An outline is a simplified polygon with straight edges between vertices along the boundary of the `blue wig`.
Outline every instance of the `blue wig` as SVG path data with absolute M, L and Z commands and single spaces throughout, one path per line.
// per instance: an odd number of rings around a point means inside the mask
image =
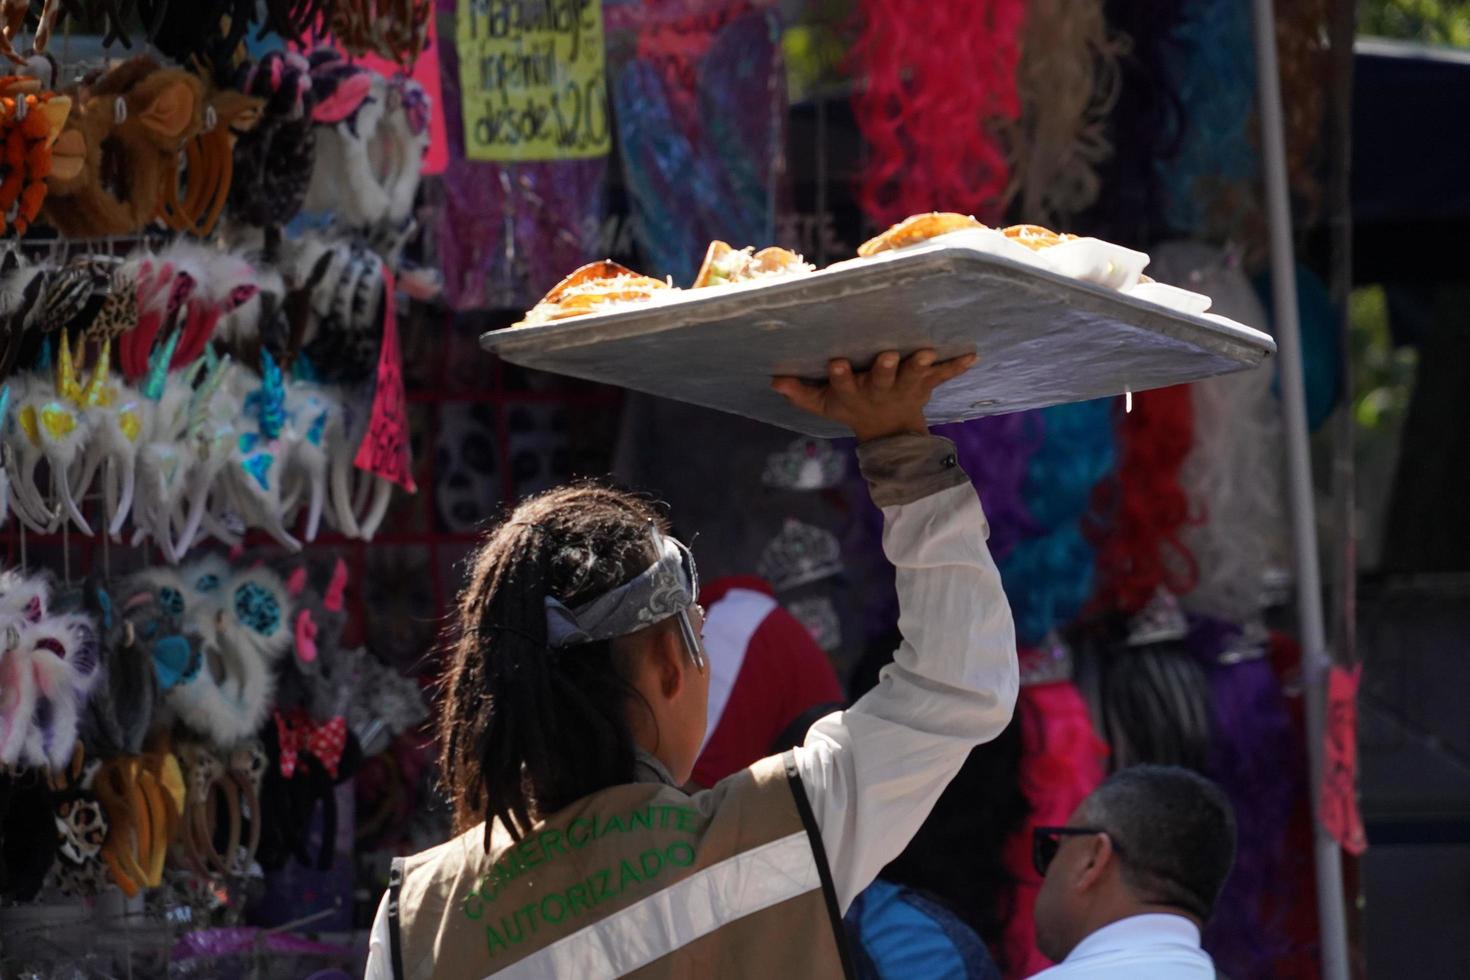
M 1182 233 L 1207 232 L 1215 197 L 1211 185 L 1251 184 L 1258 174 L 1257 151 L 1250 138 L 1255 99 L 1255 61 L 1249 5 L 1218 0 L 1186 0 L 1180 6 L 1177 21 L 1166 44 L 1161 46 L 1161 64 L 1166 81 L 1178 96 L 1181 116 L 1173 143 L 1175 153 L 1154 163 L 1162 184 L 1166 225 Z
M 1042 441 L 1029 461 L 1022 489 L 1031 525 L 999 567 L 1013 612 L 1018 640 L 1022 645 L 1037 645 L 1052 629 L 1064 626 L 1080 612 L 1093 590 L 1095 553 L 1082 534 L 1094 488 L 1113 470 L 1115 460 L 1113 400 L 1104 399 L 1052 407 L 1041 411 Z

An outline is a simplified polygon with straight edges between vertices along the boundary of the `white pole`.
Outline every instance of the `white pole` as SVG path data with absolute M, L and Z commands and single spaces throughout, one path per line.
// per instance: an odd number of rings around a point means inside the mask
M 1281 399 L 1285 424 L 1288 485 L 1296 576 L 1298 615 L 1302 644 L 1302 681 L 1305 700 L 1310 779 L 1314 820 L 1314 850 L 1323 980 L 1349 980 L 1343 881 L 1339 846 L 1321 824 L 1320 804 L 1327 673 L 1330 663 L 1327 651 L 1313 497 L 1289 199 L 1273 0 L 1253 0 L 1259 102 L 1270 237 L 1274 316 L 1280 361 Z

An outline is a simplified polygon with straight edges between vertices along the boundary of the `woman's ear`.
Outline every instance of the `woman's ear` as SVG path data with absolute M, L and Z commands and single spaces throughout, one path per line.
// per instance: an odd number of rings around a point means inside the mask
M 687 683 L 686 671 L 692 666 L 685 652 L 682 639 L 677 630 L 667 628 L 667 624 L 660 624 L 655 630 L 654 647 L 657 652 L 657 663 L 660 692 L 665 699 L 672 701 L 680 694 Z
M 676 631 L 668 629 L 666 624 L 660 624 L 631 636 L 614 640 L 614 650 L 618 653 L 626 679 L 650 702 L 666 703 L 677 697 L 687 682 L 684 675 L 688 662 L 683 650 L 682 641 Z

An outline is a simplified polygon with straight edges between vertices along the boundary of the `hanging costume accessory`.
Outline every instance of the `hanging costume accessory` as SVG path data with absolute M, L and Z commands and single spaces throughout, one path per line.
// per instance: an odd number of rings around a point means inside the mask
M 1005 560 L 998 563 L 1014 617 L 1019 644 L 1036 645 L 1052 631 L 1066 627 L 1081 610 L 1091 593 L 1094 576 L 1094 553 L 1082 531 L 1091 511 L 1094 490 L 1113 468 L 1115 454 L 1112 400 L 1104 399 L 1046 408 L 1038 412 L 1041 440 L 1027 460 L 1022 492 L 1029 524 Z
M 208 237 L 212 232 L 228 200 L 234 174 L 233 152 L 239 135 L 252 129 L 259 121 L 263 100 L 223 88 L 211 95 L 204 111 L 204 124 L 201 132 L 185 144 L 182 164 L 165 176 L 158 215 L 170 228 L 200 237 Z M 181 181 L 186 189 L 181 199 L 180 193 Z
M 99 630 L 102 679 L 89 700 L 82 731 L 87 744 L 102 755 L 118 754 L 135 755 L 141 752 L 153 720 L 159 693 L 159 681 L 151 653 L 138 633 L 138 611 L 117 610 L 110 594 L 96 580 L 90 580 L 83 586 L 85 608 L 95 619 Z
M 207 63 L 226 63 L 244 40 L 256 13 L 256 0 L 190 0 L 185 4 L 171 0 L 137 0 L 138 14 L 154 47 L 181 64 L 197 58 Z
M 316 162 L 305 204 L 308 210 L 333 212 L 347 227 L 370 230 L 383 221 L 392 202 L 374 172 L 368 146 L 376 138 L 387 110 L 388 80 L 368 68 L 346 61 L 341 54 L 327 47 L 313 51 L 310 57 L 314 105 L 311 116 L 319 128 Z
M 334 8 L 339 0 L 265 0 L 266 19 L 262 29 L 262 35 L 266 32 L 277 34 L 286 41 L 301 44 L 308 43 L 325 21 L 330 22 Z
M 69 161 L 62 166 L 54 161 L 45 211 L 46 220 L 70 238 L 128 234 L 141 230 L 155 218 L 167 173 L 173 172 L 180 149 L 203 128 L 203 84 L 198 77 L 183 71 L 162 69 L 149 58 L 134 58 L 104 75 L 88 91 L 80 112 L 73 112 L 52 153 Z
M 12 228 L 17 235 L 24 235 L 40 213 L 47 193 L 46 181 L 53 169 L 52 148 L 61 133 L 72 109 L 72 99 L 41 91 L 35 79 L 8 77 L 0 80 L 0 134 L 3 138 L 3 167 L 0 172 L 0 228 Z
M 183 775 L 176 757 L 165 749 L 140 755 L 120 755 L 104 760 L 95 780 L 96 792 L 105 805 L 112 828 L 103 851 L 103 857 L 117 886 L 130 897 L 161 884 L 166 855 L 180 828 L 186 797 Z
M 54 880 L 65 893 L 75 896 L 95 896 L 108 881 L 108 869 L 103 857 L 105 846 L 111 833 L 111 824 L 105 809 L 95 792 L 94 785 L 101 763 L 94 759 L 84 761 L 83 747 L 78 743 L 68 766 L 51 774 L 50 778 L 56 825 L 60 843 L 56 861 L 51 870 Z
M 264 529 L 281 545 L 291 551 L 299 551 L 302 544 L 283 526 L 282 477 L 291 453 L 290 440 L 295 434 L 287 429 L 284 378 L 268 351 L 261 350 L 262 371 L 259 386 L 242 396 L 243 423 L 226 472 L 236 505 L 254 526 Z M 252 383 L 248 375 L 242 371 L 235 376 L 242 385 Z
M 1096 202 L 1101 189 L 1100 168 L 1112 154 L 1107 119 L 1118 97 L 1121 80 L 1119 61 L 1128 48 L 1127 39 L 1109 29 L 1103 0 L 1028 0 L 1015 81 L 1021 113 L 1002 125 L 1011 177 L 1004 203 L 1018 202 L 1021 219 L 1046 224 L 1064 223 Z
M 29 13 L 30 0 L 3 0 L 0 4 L 0 54 L 17 66 L 23 66 L 27 62 L 14 50 L 14 41 L 24 32 L 26 19 Z
M 252 130 L 238 135 L 234 155 L 235 177 L 229 195 L 228 214 L 237 221 L 258 227 L 280 226 L 290 221 L 300 210 L 312 176 L 316 151 L 317 129 L 313 122 L 314 99 L 311 88 L 310 65 L 304 57 L 295 53 L 272 52 L 257 63 L 246 63 L 237 70 L 237 87 L 244 95 L 264 99 L 260 121 Z
M 1282 485 L 1280 412 L 1273 389 L 1272 370 L 1247 371 L 1189 385 L 1194 439 L 1178 471 L 1178 482 L 1185 495 L 1190 513 L 1198 518 L 1178 528 L 1180 541 L 1197 562 L 1198 578 L 1195 588 L 1180 595 L 1187 611 L 1237 623 L 1253 621 L 1263 609 L 1262 575 L 1284 556 L 1287 537 Z M 1262 327 L 1267 323 L 1266 312 L 1240 268 L 1238 255 L 1202 243 L 1177 241 L 1153 248 L 1155 274 L 1162 280 L 1211 295 L 1216 310 L 1240 322 Z M 1244 473 L 1255 474 L 1247 481 L 1239 477 Z
M 0 629 L 4 636 L 4 650 L 0 654 L 0 764 L 60 768 L 73 756 L 82 708 L 99 679 L 98 639 L 95 627 L 86 616 L 74 614 L 49 615 L 50 593 L 45 584 L 11 571 L 0 574 Z
M 348 729 L 345 717 L 337 716 L 324 723 L 316 723 L 305 710 L 300 708 L 285 712 L 276 711 L 274 716 L 279 754 L 278 764 L 281 776 L 289 780 L 295 775 L 299 753 L 309 752 L 319 760 L 329 775 L 336 779 L 348 736 Z
M 262 831 L 261 785 L 266 763 L 265 754 L 258 742 L 249 739 L 223 755 L 200 743 L 184 743 L 178 748 L 187 785 L 181 843 L 185 862 L 197 873 L 209 877 L 245 876 L 251 873 Z M 225 845 L 221 851 L 216 845 L 222 826 Z
M 305 702 L 325 718 L 335 714 L 350 700 L 352 679 L 341 673 L 339 642 L 347 619 L 344 596 L 349 577 L 347 563 L 339 556 L 332 562 L 330 575 L 319 588 L 311 581 L 315 571 L 319 580 L 321 565 L 314 563 L 309 556 L 292 556 L 274 563 L 274 569 L 285 578 L 287 591 L 293 603 L 294 665 L 297 674 L 306 679 L 310 689 Z
M 289 627 L 291 604 L 279 577 L 263 567 L 234 570 L 218 559 L 206 559 L 182 569 L 152 568 L 134 575 L 126 583 L 124 594 L 153 593 L 170 633 L 161 628 L 158 634 L 183 634 L 191 643 L 198 642 L 213 669 L 195 669 L 168 690 L 167 699 L 186 726 L 226 748 L 255 733 L 268 714 L 275 684 L 273 665 L 288 650 L 293 638 Z
M 1097 507 L 1101 528 L 1096 535 L 1098 586 L 1090 602 L 1097 609 L 1117 609 L 1126 614 L 1138 613 L 1163 589 L 1180 596 L 1192 590 L 1198 580 L 1198 564 L 1180 539 L 1183 529 L 1196 521 L 1178 475 L 1193 445 L 1192 393 L 1188 386 L 1175 386 L 1136 394 L 1133 411 L 1116 417 L 1120 458 L 1116 477 L 1103 485 Z
M 1283 934 L 1271 899 L 1296 858 L 1286 845 L 1293 812 L 1306 787 L 1305 752 L 1282 750 L 1296 741 L 1287 698 L 1272 664 L 1262 656 L 1269 635 L 1262 629 L 1256 638 L 1249 629 L 1215 619 L 1192 618 L 1187 644 L 1208 675 L 1213 726 L 1206 775 L 1218 782 L 1234 805 L 1239 828 L 1235 862 L 1205 933 L 1217 957 L 1237 975 L 1271 975 L 1279 958 L 1289 952 L 1292 944 Z
M 623 171 L 634 215 L 634 232 L 653 270 L 685 284 L 693 280 L 706 243 L 715 238 L 746 242 L 770 241 L 775 219 L 772 209 L 784 143 L 785 97 L 778 14 L 738 3 L 689 19 L 680 31 L 660 29 L 666 14 L 654 5 L 611 5 L 605 13 L 606 35 L 631 34 L 634 42 L 625 47 L 637 53 L 622 64 L 610 63 L 611 99 Z M 512 214 L 512 242 L 529 268 L 532 286 L 553 281 L 542 268 L 543 257 L 580 248 L 579 259 L 597 246 L 576 236 L 588 202 L 576 198 L 576 180 L 589 173 L 562 165 L 529 174 L 519 165 L 506 178 L 505 200 L 495 202 L 496 212 Z M 555 184 L 558 177 L 569 186 L 566 192 Z
M 858 194 L 866 215 L 881 226 L 940 204 L 994 223 L 1010 179 L 1004 150 L 991 127 L 1017 118 L 1021 110 L 1015 80 L 1026 5 L 1022 0 L 986 0 L 982 5 L 912 4 L 891 0 L 862 0 L 863 25 L 852 53 L 859 73 L 868 83 L 854 98 L 854 113 L 872 153 Z
M 362 647 L 344 653 L 345 663 L 342 670 L 350 679 L 351 691 L 348 701 L 347 716 L 350 728 L 359 742 L 364 756 L 371 757 L 387 749 L 392 740 L 415 729 L 429 718 L 429 708 L 421 687 L 415 679 L 403 676 Z
M 342 719 L 334 719 L 321 729 L 304 714 L 292 713 L 293 719 L 283 721 L 281 716 L 262 731 L 265 751 L 269 759 L 261 793 L 261 806 L 265 815 L 259 860 L 268 869 L 280 868 L 293 857 L 304 866 L 327 870 L 335 860 L 337 827 L 336 785 L 352 777 L 362 763 L 361 751 Z M 320 828 L 321 844 L 314 861 L 308 846 L 313 825 Z M 314 751 L 319 746 L 327 755 L 336 771 Z M 288 752 L 294 759 L 286 776 Z M 290 749 L 283 749 L 281 738 L 284 733 Z M 319 825 L 314 818 L 319 804 L 321 815 Z
M 186 797 L 181 838 L 185 859 L 198 874 L 230 876 L 241 843 L 242 821 L 242 804 L 239 788 L 222 761 L 209 747 L 198 743 L 181 743 L 177 750 L 186 786 Z M 222 816 L 225 821 L 226 831 L 224 849 L 216 847 L 216 829 Z M 216 807 L 221 800 L 225 806 L 223 815 Z

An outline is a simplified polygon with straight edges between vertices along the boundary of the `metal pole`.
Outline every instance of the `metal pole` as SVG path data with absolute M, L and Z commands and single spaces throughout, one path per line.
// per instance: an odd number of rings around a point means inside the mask
M 1305 700 L 1310 779 L 1314 820 L 1314 852 L 1323 980 L 1349 980 L 1343 882 L 1339 846 L 1321 824 L 1320 803 L 1327 672 L 1330 664 L 1327 651 L 1313 497 L 1289 199 L 1273 0 L 1253 0 L 1254 30 L 1265 181 L 1269 223 L 1274 315 L 1280 360 L 1281 399 L 1285 426 L 1288 487 L 1296 576 L 1298 615 L 1302 644 L 1302 682 Z

